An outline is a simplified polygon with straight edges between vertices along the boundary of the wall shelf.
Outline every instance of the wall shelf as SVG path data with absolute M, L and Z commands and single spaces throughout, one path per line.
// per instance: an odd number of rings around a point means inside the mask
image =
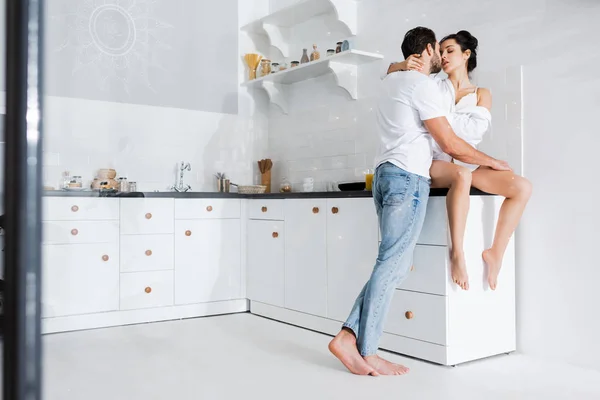
M 272 45 L 280 50 L 284 57 L 289 57 L 289 45 L 287 39 L 289 36 L 289 29 L 293 26 L 304 22 L 318 15 L 334 12 L 338 20 L 345 25 L 352 36 L 356 35 L 358 27 L 357 18 L 358 9 L 356 0 L 304 0 L 243 26 L 241 30 L 249 33 L 260 34 L 267 34 Z
M 319 60 L 315 61 L 282 71 L 278 72 L 246 82 L 241 85 L 243 87 L 264 89 L 269 96 L 271 102 L 279 106 L 284 113 L 288 114 L 288 105 L 286 91 L 287 85 L 315 78 L 331 72 L 336 78 L 337 85 L 341 87 L 347 91 L 352 99 L 358 99 L 357 86 L 358 82 L 357 75 L 358 66 L 368 63 L 383 59 L 383 55 L 355 50 L 349 50 L 328 57 L 326 56 Z

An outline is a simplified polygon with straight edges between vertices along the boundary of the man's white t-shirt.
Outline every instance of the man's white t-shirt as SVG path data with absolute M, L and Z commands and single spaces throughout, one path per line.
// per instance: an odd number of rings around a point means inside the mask
M 419 72 L 413 71 L 391 73 L 382 80 L 382 88 L 377 111 L 377 126 L 379 141 L 379 150 L 375 160 L 376 167 L 388 161 L 408 172 L 428 178 L 433 156 L 432 143 L 433 139 L 425 127 L 423 121 L 435 118 L 448 116 L 448 108 L 443 99 L 437 83 L 427 76 Z

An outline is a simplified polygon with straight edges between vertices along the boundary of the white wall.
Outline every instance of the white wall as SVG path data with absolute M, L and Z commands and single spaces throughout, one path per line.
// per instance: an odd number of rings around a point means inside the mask
M 276 161 L 275 177 L 288 176 L 294 183 L 306 176 L 314 176 L 322 190 L 324 182 L 361 179 L 363 169 L 370 167 L 374 153 L 372 98 L 382 66 L 402 57 L 400 47 L 405 31 L 419 25 L 431 27 L 440 37 L 466 28 L 480 40 L 479 66 L 474 75 L 474 83 L 491 89 L 494 97 L 494 133 L 482 148 L 495 157 L 506 159 L 534 183 L 534 194 L 517 235 L 518 251 L 518 328 L 519 350 L 525 353 L 598 369 L 597 359 L 600 354 L 600 325 L 596 321 L 598 315 L 600 271 L 593 242 L 600 222 L 600 210 L 595 204 L 592 173 L 600 140 L 596 123 L 592 118 L 600 108 L 600 79 L 594 71 L 600 63 L 596 40 L 599 36 L 600 4 L 590 0 L 483 1 L 479 0 L 429 1 L 368 0 L 359 3 L 359 33 L 355 41 L 358 49 L 382 53 L 386 57 L 382 64 L 360 68 L 359 101 L 350 101 L 342 90 L 336 88 L 331 77 L 325 77 L 291 87 L 290 114 L 285 116 L 273 106 L 270 113 L 269 148 Z M 299 27 L 295 36 L 307 46 L 312 42 L 310 30 Z M 272 10 L 287 6 L 295 0 L 271 0 Z
M 268 124 L 266 103 L 259 98 L 257 103 L 253 97 L 241 90 L 231 94 L 229 101 L 237 102 L 238 114 L 230 114 L 134 104 L 88 100 L 77 98 L 46 96 L 45 105 L 44 184 L 56 187 L 60 183 L 61 171 L 68 170 L 74 175 L 81 175 L 86 185 L 94 178 L 97 170 L 101 168 L 115 168 L 119 176 L 126 176 L 129 180 L 138 182 L 138 191 L 164 190 L 175 183 L 176 165 L 179 161 L 191 162 L 192 172 L 186 174 L 186 181 L 194 191 L 212 191 L 216 190 L 214 176 L 215 172 L 226 172 L 234 182 L 245 184 L 256 182 L 258 175 L 255 160 L 265 157 Z M 237 14 L 240 26 L 268 12 L 268 0 L 240 0 L 238 8 L 230 11 Z M 236 47 L 240 54 L 255 50 L 255 43 L 240 33 L 238 43 L 229 43 Z M 240 83 L 246 73 L 242 58 L 238 57 L 237 72 Z M 217 59 L 207 59 L 208 71 L 220 68 L 218 56 Z M 202 42 L 210 38 L 203 37 L 195 41 L 199 46 L 189 50 L 202 52 Z M 56 53 L 48 51 L 46 57 L 57 57 Z M 189 77 L 182 75 L 177 78 L 185 82 Z M 215 43 L 224 49 L 228 43 Z M 46 76 L 47 83 L 57 77 Z M 88 85 L 96 85 L 96 81 L 90 80 Z M 57 22 L 51 19 L 47 23 Z

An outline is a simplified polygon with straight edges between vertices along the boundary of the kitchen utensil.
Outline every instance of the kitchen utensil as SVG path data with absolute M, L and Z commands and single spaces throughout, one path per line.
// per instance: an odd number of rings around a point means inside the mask
M 269 193 L 271 192 L 271 170 L 273 165 L 272 160 L 268 159 L 263 159 L 258 162 L 260 173 L 261 171 L 261 185 L 267 186 L 266 192 Z
M 338 188 L 342 191 L 360 191 L 365 190 L 366 184 L 363 180 L 362 182 L 352 182 L 342 183 L 338 184 Z
M 257 69 L 262 58 L 262 56 L 258 54 L 253 53 L 249 53 L 244 56 L 245 61 L 249 68 L 249 80 L 253 80 L 256 79 L 256 75 Z

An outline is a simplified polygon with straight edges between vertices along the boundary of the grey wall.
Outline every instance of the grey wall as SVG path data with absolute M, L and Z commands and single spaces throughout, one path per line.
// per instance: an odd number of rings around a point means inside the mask
M 111 0 L 100 2 L 81 0 L 54 0 L 47 2 L 46 45 L 46 95 L 179 108 L 233 114 L 237 114 L 238 70 L 238 21 L 237 0 L 220 0 L 215 2 L 191 0 Z

